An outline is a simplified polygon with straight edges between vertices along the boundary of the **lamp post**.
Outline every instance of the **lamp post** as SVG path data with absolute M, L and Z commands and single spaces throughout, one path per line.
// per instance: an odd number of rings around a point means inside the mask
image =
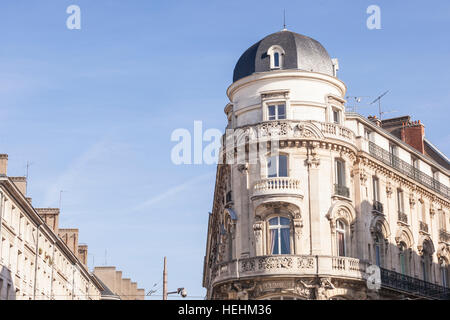
M 178 288 L 177 291 L 168 292 L 167 285 L 168 285 L 167 276 L 167 259 L 168 258 L 164 257 L 163 280 L 163 300 L 168 300 L 168 295 L 171 294 L 180 294 L 184 299 L 187 295 L 187 290 L 186 292 L 185 288 Z

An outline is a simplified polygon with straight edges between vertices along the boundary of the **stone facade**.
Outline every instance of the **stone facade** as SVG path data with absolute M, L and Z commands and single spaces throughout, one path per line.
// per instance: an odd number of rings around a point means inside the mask
M 404 129 L 398 137 L 382 125 L 390 123 L 373 118 L 369 119 L 345 110 L 346 85 L 337 77 L 309 71 L 282 68 L 255 73 L 233 83 L 227 91 L 230 102 L 225 109 L 228 120 L 227 130 L 233 130 L 234 136 L 225 135 L 217 174 L 212 212 L 209 217 L 203 284 L 210 299 L 369 299 L 448 298 L 450 251 L 450 199 L 449 160 L 422 136 L 419 140 L 415 131 L 412 137 L 407 135 L 417 123 L 403 123 Z M 381 288 L 368 286 L 372 270 L 369 266 L 379 266 Z M 280 104 L 285 116 L 277 118 L 273 111 Z M 424 141 L 434 152 L 426 152 L 417 141 Z
M 26 197 L 26 179 L 22 177 L 7 177 L 7 155 L 0 155 L 0 213 L 1 217 L 0 230 L 0 300 L 99 300 L 103 288 L 99 281 L 90 273 L 87 267 L 87 245 L 78 245 L 78 229 L 65 230 L 58 227 L 59 209 L 46 208 L 42 209 L 32 207 L 31 199 Z

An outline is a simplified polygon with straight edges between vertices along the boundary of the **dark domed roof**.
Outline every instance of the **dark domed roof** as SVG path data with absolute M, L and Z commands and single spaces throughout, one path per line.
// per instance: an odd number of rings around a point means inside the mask
M 255 44 L 245 51 L 238 61 L 234 69 L 233 82 L 257 72 L 261 72 L 270 71 L 270 60 L 267 54 L 268 49 L 275 45 L 280 46 L 285 52 L 283 65 L 282 69 L 297 69 L 327 74 L 333 77 L 333 64 L 325 48 L 317 41 L 309 37 L 285 30 L 269 35 Z

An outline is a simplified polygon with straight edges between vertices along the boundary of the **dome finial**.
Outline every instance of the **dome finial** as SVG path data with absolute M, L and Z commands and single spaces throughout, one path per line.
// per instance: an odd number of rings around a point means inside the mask
M 286 24 L 286 17 L 285 10 L 284 8 L 283 15 L 283 27 L 282 31 L 287 31 Z

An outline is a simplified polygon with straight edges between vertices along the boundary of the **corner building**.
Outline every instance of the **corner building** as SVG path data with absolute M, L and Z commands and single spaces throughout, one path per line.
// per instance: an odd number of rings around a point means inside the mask
M 450 225 L 449 159 L 425 138 L 425 125 L 408 117 L 382 120 L 345 111 L 346 86 L 337 76 L 339 66 L 337 59 L 331 59 L 324 47 L 316 40 L 284 29 L 266 37 L 246 50 L 235 66 L 233 81 L 227 92 L 230 102 L 224 109 L 228 120 L 227 129 L 240 130 L 244 137 L 245 155 L 239 154 L 237 148 L 222 144 L 223 161 L 218 165 L 212 213 L 209 217 L 203 284 L 210 299 L 449 299 Z M 377 289 L 367 284 L 371 265 L 379 266 L 381 286 Z M 270 148 L 251 146 L 254 137 L 261 141 L 276 141 L 278 152 L 273 154 Z M 249 161 L 248 151 L 257 147 L 257 161 Z M 228 165 L 224 158 L 245 159 Z

